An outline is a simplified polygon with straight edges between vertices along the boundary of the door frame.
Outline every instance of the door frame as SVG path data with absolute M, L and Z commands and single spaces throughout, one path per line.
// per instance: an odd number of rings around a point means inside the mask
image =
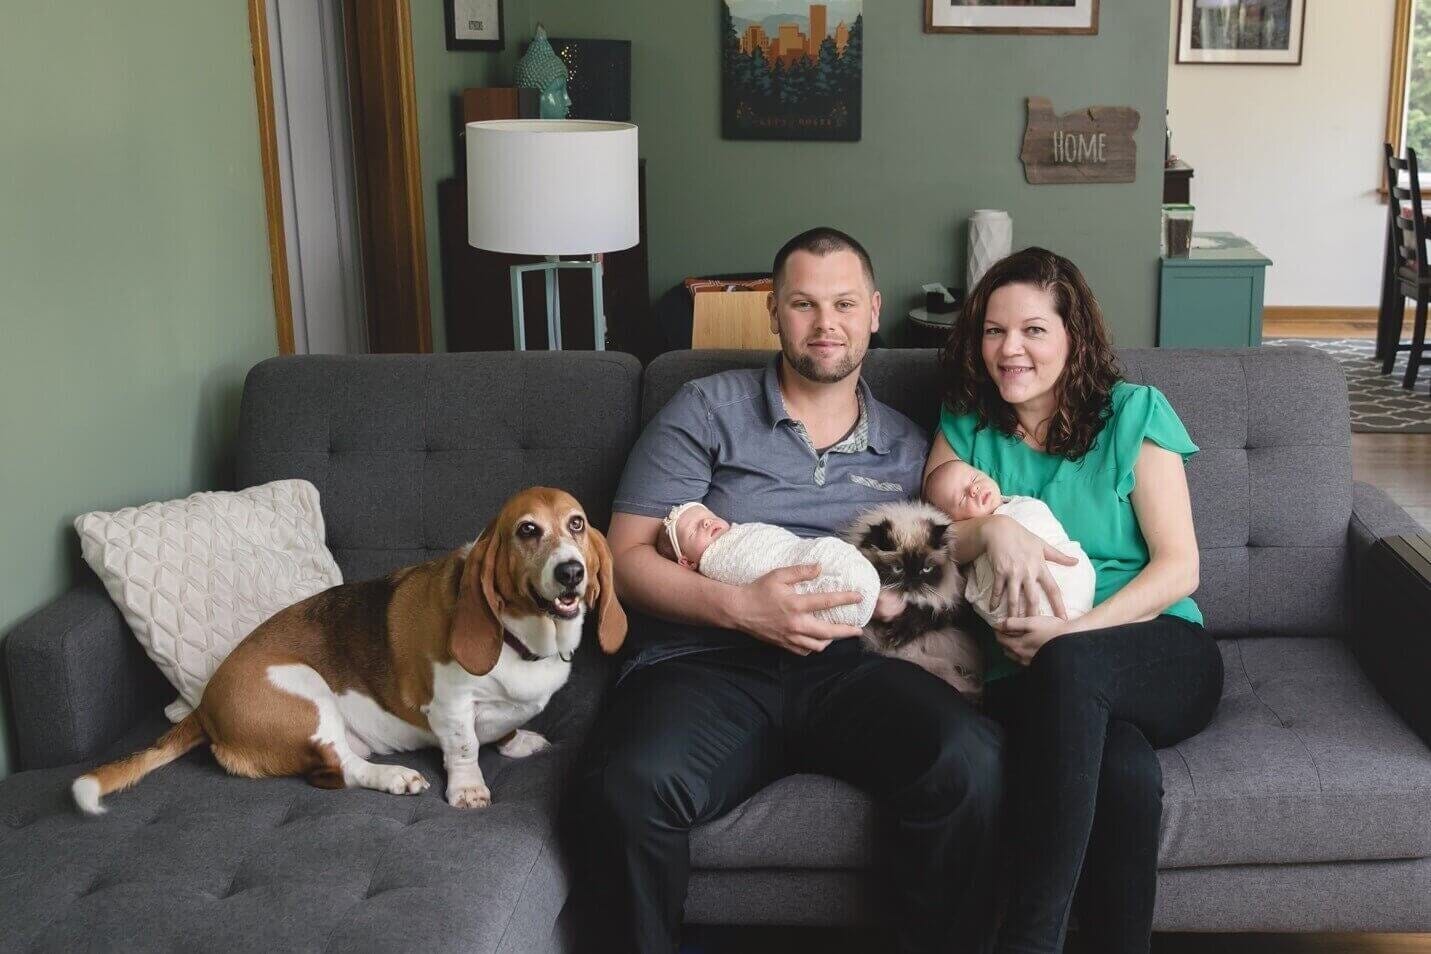
M 431 353 L 432 344 L 426 240 L 409 0 L 342 0 L 351 123 L 353 130 L 359 235 L 370 352 L 376 353 Z M 294 353 L 292 301 L 284 227 L 272 83 L 272 65 L 265 0 L 248 0 L 270 257 L 279 353 Z

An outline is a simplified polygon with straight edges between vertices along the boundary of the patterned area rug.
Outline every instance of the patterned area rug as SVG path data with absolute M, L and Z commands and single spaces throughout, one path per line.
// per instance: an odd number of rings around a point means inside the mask
M 1415 391 L 1403 390 L 1401 383 L 1406 366 L 1407 354 L 1400 353 L 1391 375 L 1380 375 L 1380 362 L 1373 359 L 1375 341 L 1368 339 L 1275 338 L 1263 341 L 1265 347 L 1300 345 L 1325 351 L 1337 360 L 1344 370 L 1350 397 L 1351 431 L 1363 433 L 1431 433 L 1431 395 L 1427 392 L 1431 383 L 1431 368 L 1423 363 Z

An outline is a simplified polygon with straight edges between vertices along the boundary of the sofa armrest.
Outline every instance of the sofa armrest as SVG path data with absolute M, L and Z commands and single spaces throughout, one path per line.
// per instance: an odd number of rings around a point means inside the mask
M 1349 529 L 1354 599 L 1350 646 L 1366 673 L 1393 708 L 1427 744 L 1431 746 L 1431 695 L 1425 691 L 1426 679 L 1431 670 L 1431 537 L 1429 533 L 1378 489 L 1359 483 L 1354 488 L 1353 515 Z
M 92 758 L 141 718 L 167 703 L 175 693 L 147 656 L 100 583 L 91 577 L 16 625 L 4 641 L 4 654 L 18 737 L 18 767 L 23 770 L 58 766 Z
M 1358 481 L 1353 484 L 1353 507 L 1349 530 L 1349 543 L 1351 547 L 1354 571 L 1358 569 L 1367 551 L 1379 540 L 1393 536 L 1423 534 L 1428 531 L 1383 491 L 1373 485 Z

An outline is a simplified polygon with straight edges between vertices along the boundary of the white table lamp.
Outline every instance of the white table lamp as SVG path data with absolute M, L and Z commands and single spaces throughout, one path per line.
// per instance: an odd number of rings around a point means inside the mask
M 526 350 L 521 281 L 524 272 L 545 272 L 549 346 L 561 349 L 560 303 L 557 274 L 560 269 L 583 268 L 591 271 L 596 350 L 604 350 L 605 334 L 600 254 L 629 248 L 639 243 L 639 212 L 637 126 L 628 123 L 575 120 L 502 120 L 468 123 L 466 129 L 469 244 L 477 248 L 511 254 L 545 256 L 546 262 L 511 266 L 515 349 Z M 559 256 L 585 256 L 581 261 L 562 261 Z

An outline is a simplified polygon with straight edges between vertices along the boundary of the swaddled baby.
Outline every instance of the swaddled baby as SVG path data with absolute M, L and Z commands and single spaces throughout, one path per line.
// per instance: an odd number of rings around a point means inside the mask
M 1047 565 L 1061 592 L 1069 621 L 1092 609 L 1096 580 L 1095 570 L 1079 543 L 1070 539 L 1061 524 L 1046 504 L 1034 497 L 1022 496 L 1003 497 L 999 487 L 990 476 L 964 462 L 955 460 L 945 465 L 952 473 L 940 482 L 938 491 L 929 501 L 957 520 L 993 514 L 1009 516 L 1060 551 L 1079 560 L 1075 566 L 1066 566 L 1049 561 Z M 967 571 L 965 597 L 979 615 L 992 626 L 999 626 L 1008 615 L 1006 605 L 995 608 L 991 605 L 994 576 L 991 562 L 986 554 L 978 557 Z M 1040 604 L 1035 615 L 1054 615 L 1042 588 L 1034 587 Z
M 830 623 L 863 627 L 870 621 L 881 589 L 877 571 L 853 545 L 833 537 L 801 538 L 781 527 L 760 523 L 730 524 L 696 501 L 675 506 L 664 520 L 664 531 L 658 539 L 656 550 L 663 556 L 717 581 L 738 585 L 748 584 L 775 569 L 804 564 L 820 565 L 820 576 L 794 585 L 799 593 L 850 591 L 860 593 L 861 602 L 815 611 L 815 617 Z

